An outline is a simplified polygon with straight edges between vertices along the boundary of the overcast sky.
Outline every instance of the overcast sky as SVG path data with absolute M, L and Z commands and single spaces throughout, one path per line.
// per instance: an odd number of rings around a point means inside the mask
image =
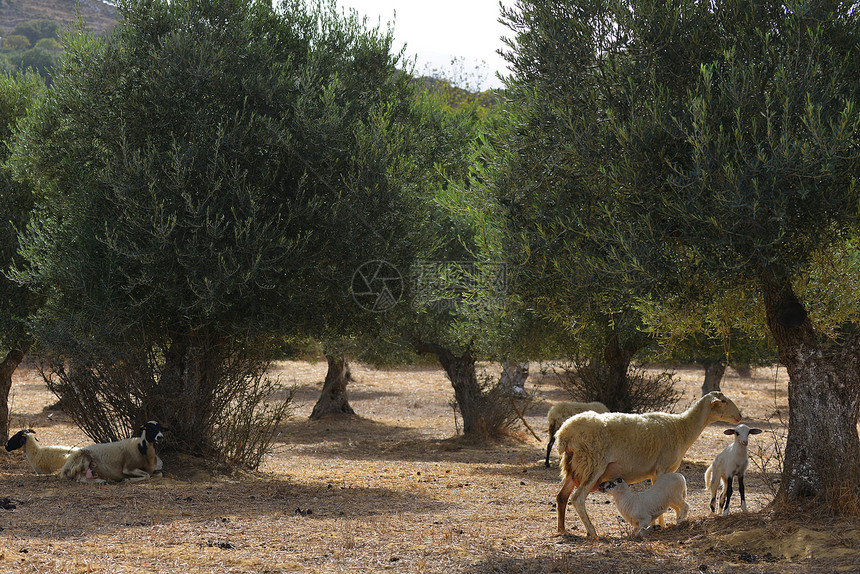
M 480 66 L 480 71 L 475 77 L 479 82 L 470 81 L 473 88 L 487 89 L 501 86 L 501 82 L 494 77 L 497 71 L 507 76 L 506 62 L 495 52 L 504 47 L 500 37 L 511 37 L 510 30 L 498 22 L 500 0 L 336 0 L 342 9 L 355 8 L 360 14 L 368 16 L 368 27 L 375 27 L 379 21 L 385 29 L 387 22 L 394 22 L 395 50 L 399 50 L 405 43 L 407 56 L 417 56 L 415 71 L 420 74 L 430 75 L 429 71 L 436 69 L 446 71 L 452 70 L 451 58 L 465 59 L 466 65 L 458 65 L 471 75 L 475 66 Z M 459 74 L 443 74 L 447 79 L 456 80 Z M 513 5 L 513 0 L 504 0 L 506 6 Z

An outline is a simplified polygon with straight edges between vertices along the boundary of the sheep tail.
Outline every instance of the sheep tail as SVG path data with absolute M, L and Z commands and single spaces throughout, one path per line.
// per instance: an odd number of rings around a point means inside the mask
M 560 465 L 562 481 L 571 476 L 576 486 L 585 481 L 590 480 L 597 470 L 596 465 L 597 460 L 588 443 L 583 441 L 580 436 L 567 433 L 557 437 L 559 442 L 558 449 L 561 460 Z
M 84 475 L 89 467 L 92 460 L 91 456 L 85 450 L 81 449 L 70 454 L 62 468 L 59 474 L 61 478 L 71 479 L 75 479 L 82 475 Z
M 704 474 L 704 489 L 709 491 L 710 487 L 710 483 L 713 467 L 709 466 L 706 470 Z

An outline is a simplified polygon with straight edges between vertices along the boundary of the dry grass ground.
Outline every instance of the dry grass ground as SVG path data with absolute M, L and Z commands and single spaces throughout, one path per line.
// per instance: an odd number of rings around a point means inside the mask
M 560 484 L 557 467 L 544 468 L 545 416 L 551 402 L 567 398 L 550 377 L 532 376 L 529 387 L 539 399 L 525 417 L 542 442 L 525 431 L 499 444 L 473 445 L 456 438 L 449 384 L 439 369 L 380 371 L 355 365 L 350 401 L 360 417 L 312 422 L 307 419 L 321 388 L 326 363 L 286 362 L 274 370 L 284 384 L 296 386 L 295 417 L 283 429 L 276 451 L 255 473 L 210 468 L 198 461 L 165 456 L 165 476 L 141 483 L 97 486 L 72 483 L 34 474 L 21 453 L 0 451 L 0 498 L 9 497 L 16 508 L 0 510 L 0 572 L 222 573 L 331 572 L 625 572 L 790 573 L 860 571 L 860 532 L 858 524 L 776 514 L 767 508 L 770 496 L 764 477 L 753 469 L 747 479 L 748 515 L 739 514 L 736 500 L 730 517 L 714 516 L 707 510 L 702 471 L 728 442 L 723 425 L 710 426 L 689 451 L 681 470 L 687 476 L 692 520 L 677 527 L 670 511 L 667 528 L 642 541 L 631 540 L 608 497 L 594 493 L 588 499 L 589 512 L 602 539 L 599 543 L 586 540 L 576 512 L 568 511 L 569 539 L 555 537 L 555 496 Z M 89 442 L 64 414 L 45 408 L 56 401 L 33 371 L 21 370 L 13 384 L 13 430 L 32 426 L 43 443 L 84 444 Z M 761 370 L 744 380 L 731 370 L 722 388 L 743 410 L 746 420 L 769 429 L 775 412 L 788 409 L 784 379 L 772 370 Z M 687 406 L 698 395 L 702 372 L 681 370 L 685 396 L 679 408 Z M 774 435 L 766 432 L 750 441 L 771 449 Z

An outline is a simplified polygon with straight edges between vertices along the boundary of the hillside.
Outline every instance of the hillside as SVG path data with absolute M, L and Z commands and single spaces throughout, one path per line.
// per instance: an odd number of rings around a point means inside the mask
M 5 35 L 21 23 L 39 19 L 50 19 L 70 26 L 76 24 L 78 6 L 88 29 L 98 33 L 103 33 L 116 23 L 116 7 L 98 0 L 0 0 L 0 34 Z

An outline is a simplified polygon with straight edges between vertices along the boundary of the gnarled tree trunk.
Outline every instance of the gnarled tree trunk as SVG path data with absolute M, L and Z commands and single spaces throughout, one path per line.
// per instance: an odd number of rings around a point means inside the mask
M 321 395 L 314 407 L 309 419 L 315 420 L 328 415 L 341 414 L 356 414 L 348 402 L 347 391 L 347 383 L 352 380 L 348 360 L 342 356 L 325 355 L 328 363 L 328 368 Z
M 780 360 L 789 374 L 789 430 L 786 444 L 782 479 L 776 502 L 800 502 L 812 499 L 825 503 L 833 511 L 839 513 L 852 508 L 856 510 L 860 504 L 858 481 L 860 477 L 860 439 L 857 428 L 860 405 L 860 334 L 850 335 L 841 344 L 824 347 L 820 344 L 804 308 L 795 295 L 788 278 L 765 274 L 763 278 L 767 322 L 777 344 Z
M 476 359 L 470 349 L 466 349 L 459 357 L 448 349 L 436 344 L 420 342 L 413 342 L 413 346 L 418 353 L 430 353 L 435 355 L 439 361 L 454 389 L 456 402 L 463 421 L 463 433 L 467 436 L 484 437 L 488 431 L 484 413 L 483 396 L 481 386 L 478 381 L 475 365 Z
M 605 405 L 612 411 L 621 412 L 632 412 L 633 408 L 628 375 L 631 361 L 637 349 L 637 345 L 631 344 L 625 346 L 621 345 L 618 334 L 613 331 L 608 338 L 604 350 L 603 359 L 607 369 L 607 388 Z
M 702 396 L 703 396 L 713 391 L 720 391 L 721 382 L 726 370 L 726 362 L 719 360 L 718 360 L 704 362 L 705 370 L 705 375 L 702 387 Z
M 10 414 L 9 410 L 8 399 L 12 383 L 12 376 L 15 371 L 25 356 L 25 351 L 18 349 L 12 349 L 8 353 L 0 365 L 0 438 L 4 445 L 8 440 L 9 436 Z

